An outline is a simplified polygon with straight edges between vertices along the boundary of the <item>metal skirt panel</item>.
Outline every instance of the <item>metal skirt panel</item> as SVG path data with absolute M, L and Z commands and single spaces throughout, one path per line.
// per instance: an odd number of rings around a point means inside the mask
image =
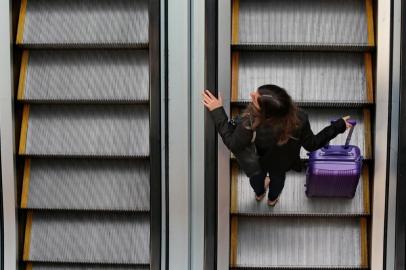
M 49 1 L 45 0 L 27 0 L 23 38 L 22 44 L 131 44 L 148 43 L 148 31 L 149 27 L 148 6 L 148 0 L 72 0 L 70 1 L 58 0 Z
M 88 156 L 148 156 L 149 152 L 149 114 L 147 106 L 129 105 L 116 106 L 88 105 L 66 105 L 60 106 L 38 105 L 31 105 L 30 110 L 28 124 L 26 154 L 31 155 Z
M 365 5 L 365 1 L 361 0 L 341 0 L 335 1 L 313 0 L 274 0 L 270 1 L 254 0 L 240 0 L 239 27 L 239 43 L 260 44 L 268 43 L 281 44 L 354 45 L 367 45 L 368 41 L 367 32 L 367 21 Z
M 113 210 L 146 211 L 150 209 L 149 165 L 147 160 L 96 160 L 78 159 L 74 160 L 54 159 L 31 159 L 30 164 L 29 179 L 23 181 L 28 181 L 29 188 L 26 200 L 28 205 L 24 208 L 37 209 L 67 209 L 90 210 Z
M 341 103 L 360 102 L 367 102 L 366 87 L 366 78 L 363 54 L 345 53 L 287 53 L 281 52 L 277 53 L 273 52 L 240 52 L 238 83 L 238 101 L 245 101 L 250 100 L 249 93 L 258 87 L 264 84 L 275 84 L 286 89 L 295 101 L 306 102 L 337 102 Z
M 322 267 L 329 268 L 351 268 L 360 267 L 361 263 L 361 228 L 359 219 L 331 218 L 299 218 L 295 217 L 283 218 L 260 218 L 238 217 L 238 244 L 236 256 L 236 266 L 241 267 L 295 267 L 318 268 Z
M 38 51 L 34 50 L 29 52 L 29 61 L 27 66 L 27 70 L 23 100 L 29 101 L 36 100 L 51 102 L 56 101 L 70 102 L 75 101 L 149 101 L 149 64 L 147 51 L 129 51 L 125 50 L 115 51 L 78 51 L 74 50 L 70 51 Z
M 363 110 L 345 109 L 306 109 L 305 111 L 307 112 L 312 130 L 316 135 L 320 131 L 325 127 L 330 125 L 330 121 L 340 118 L 344 116 L 349 115 L 358 122 L 356 126 L 355 125 L 354 131 L 352 136 L 351 145 L 357 145 L 361 150 L 361 154 L 365 155 L 366 151 L 365 130 Z M 335 145 L 344 145 L 347 136 L 348 131 L 338 135 L 335 139 L 331 140 L 330 144 Z M 303 147 L 301 150 L 301 158 L 307 158 L 307 152 Z M 370 157 L 364 157 L 367 158 L 372 158 Z
M 255 199 L 255 194 L 250 186 L 248 177 L 240 170 L 238 176 L 234 181 L 238 181 L 233 185 L 237 185 L 237 194 L 236 199 L 238 200 L 237 205 L 238 209 L 232 209 L 232 213 L 251 215 L 334 215 L 364 215 L 369 213 L 369 209 L 365 209 L 364 200 L 364 185 L 363 178 L 361 177 L 354 199 L 332 198 L 308 198 L 305 194 L 305 189 L 306 177 L 305 173 L 301 173 L 291 172 L 287 173 L 284 190 L 282 192 L 278 204 L 274 207 L 270 207 L 266 204 L 266 200 L 258 203 Z
M 46 213 L 34 212 L 32 215 L 32 227 L 26 230 L 31 234 L 25 236 L 29 239 L 29 245 L 25 244 L 25 248 L 28 255 L 28 261 L 52 262 L 101 263 L 142 264 L 149 264 L 149 246 L 150 232 L 149 215 L 145 214 L 135 214 L 127 213 L 123 214 L 109 213 Z

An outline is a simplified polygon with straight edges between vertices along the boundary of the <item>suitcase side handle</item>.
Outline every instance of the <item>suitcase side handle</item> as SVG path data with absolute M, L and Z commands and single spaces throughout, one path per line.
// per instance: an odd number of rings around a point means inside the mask
M 350 129 L 346 139 L 345 144 L 343 147 L 344 149 L 348 149 L 352 136 L 354 128 L 357 123 L 356 120 L 352 119 L 347 120 L 347 122 L 351 124 L 352 127 Z M 329 142 L 323 147 L 328 148 L 329 146 Z M 336 120 L 331 120 L 331 124 L 338 120 L 338 119 Z

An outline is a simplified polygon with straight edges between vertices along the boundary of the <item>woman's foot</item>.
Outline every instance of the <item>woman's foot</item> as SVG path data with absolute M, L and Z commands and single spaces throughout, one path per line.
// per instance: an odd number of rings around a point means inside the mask
M 279 197 L 274 200 L 273 201 L 268 199 L 268 203 L 267 201 L 268 206 L 274 207 L 278 201 L 279 199 Z
M 264 183 L 264 187 L 265 191 L 262 195 L 258 196 L 256 196 L 256 200 L 259 201 L 261 201 L 264 197 L 266 194 L 266 190 L 267 192 L 270 182 L 270 178 L 268 177 L 266 177 Z

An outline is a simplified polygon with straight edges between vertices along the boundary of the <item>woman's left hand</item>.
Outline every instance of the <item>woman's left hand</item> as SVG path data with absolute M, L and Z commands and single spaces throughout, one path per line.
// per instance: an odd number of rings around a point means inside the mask
M 221 95 L 219 93 L 219 98 L 217 99 L 209 90 L 205 90 L 202 94 L 203 98 L 202 102 L 206 108 L 210 111 L 212 111 L 223 106 L 223 103 Z

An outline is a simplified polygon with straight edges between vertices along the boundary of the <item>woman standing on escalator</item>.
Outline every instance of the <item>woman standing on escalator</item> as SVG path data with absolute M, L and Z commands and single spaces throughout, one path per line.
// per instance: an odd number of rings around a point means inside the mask
M 315 135 L 311 129 L 307 114 L 298 108 L 284 89 L 275 85 L 263 85 L 250 94 L 252 100 L 242 115 L 242 119 L 234 131 L 228 124 L 228 118 L 224 110 L 221 97 L 218 99 L 207 90 L 203 94 L 203 103 L 210 112 L 218 131 L 227 147 L 234 153 L 238 153 L 247 147 L 251 142 L 255 130 L 255 144 L 259 157 L 259 161 L 262 171 L 250 177 L 250 184 L 254 191 L 258 202 L 265 197 L 268 187 L 268 205 L 274 207 L 284 187 L 286 172 L 292 169 L 297 171 L 301 171 L 300 150 L 302 146 L 308 151 L 314 151 L 324 146 L 331 140 L 351 126 L 347 121 L 349 116 L 344 117 L 334 122 Z M 270 181 L 266 181 L 268 174 Z

